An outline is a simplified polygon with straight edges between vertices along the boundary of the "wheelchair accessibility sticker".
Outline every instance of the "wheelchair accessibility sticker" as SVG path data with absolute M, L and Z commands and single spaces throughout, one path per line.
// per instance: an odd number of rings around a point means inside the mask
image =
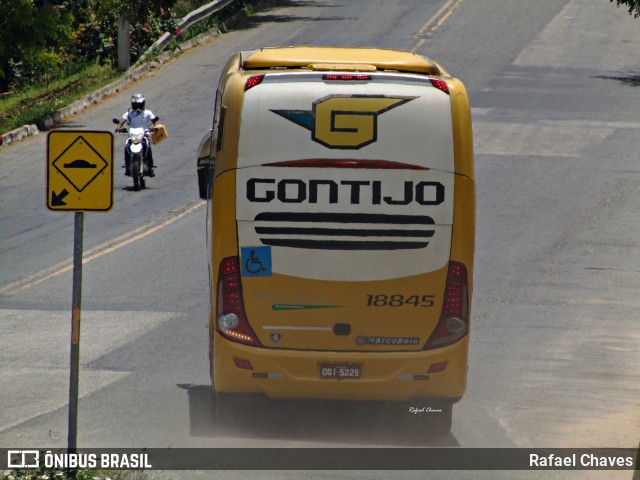
M 241 247 L 242 269 L 242 276 L 272 276 L 271 246 L 261 246 L 259 247 Z

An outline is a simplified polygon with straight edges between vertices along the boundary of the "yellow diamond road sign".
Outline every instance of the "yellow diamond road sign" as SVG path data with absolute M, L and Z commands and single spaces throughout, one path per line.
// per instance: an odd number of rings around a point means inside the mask
M 113 205 L 114 150 L 112 133 L 108 131 L 83 131 L 57 130 L 49 133 L 47 137 L 47 207 L 51 210 L 60 211 L 109 211 Z

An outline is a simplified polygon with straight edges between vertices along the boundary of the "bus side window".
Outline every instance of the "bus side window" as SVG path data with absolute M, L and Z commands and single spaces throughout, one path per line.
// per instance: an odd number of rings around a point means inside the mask
M 198 165 L 197 170 L 198 174 L 199 194 L 200 198 L 207 200 L 211 199 L 212 194 L 214 173 L 216 154 L 222 147 L 222 135 L 224 116 L 227 108 L 221 106 L 222 100 L 222 92 L 217 89 L 212 129 L 205 136 L 201 142 L 198 155 Z
M 224 121 L 226 115 L 227 107 L 222 106 L 220 110 L 219 115 L 217 127 L 214 134 L 216 136 L 215 149 L 215 153 L 219 152 L 222 148 Z

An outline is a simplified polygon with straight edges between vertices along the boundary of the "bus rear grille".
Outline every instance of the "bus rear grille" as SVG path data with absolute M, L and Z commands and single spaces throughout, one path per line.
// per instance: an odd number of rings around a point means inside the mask
M 427 247 L 430 238 L 434 235 L 434 220 L 427 216 L 343 213 L 270 213 L 260 213 L 255 218 L 255 230 L 264 245 L 305 249 L 326 250 L 390 250 L 419 249 Z

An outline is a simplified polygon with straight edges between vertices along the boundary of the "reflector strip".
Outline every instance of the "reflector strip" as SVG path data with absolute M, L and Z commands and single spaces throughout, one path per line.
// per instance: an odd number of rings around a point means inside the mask
M 447 362 L 439 362 L 441 363 L 436 363 L 431 365 L 428 370 L 428 373 L 438 373 L 444 371 L 447 367 Z
M 262 372 L 260 373 L 254 373 L 253 372 L 252 377 L 258 379 L 283 379 L 285 374 L 281 373 L 272 373 Z
M 429 168 L 420 166 L 385 160 L 363 160 L 331 159 L 308 159 L 304 160 L 296 160 L 266 164 L 266 166 L 291 167 L 329 168 L 346 168 L 385 169 L 398 169 L 421 170 L 429 170 Z
M 233 360 L 236 367 L 246 370 L 253 370 L 252 364 L 247 360 L 236 358 L 233 359 Z
M 332 327 L 323 327 L 317 326 L 319 327 L 307 326 L 282 326 L 268 325 L 261 327 L 265 330 L 286 330 L 309 331 L 332 331 Z
M 428 375 L 420 375 L 404 374 L 400 374 L 398 377 L 399 380 L 418 381 L 430 380 Z
M 337 308 L 344 308 L 344 305 L 315 305 L 293 304 L 274 304 L 271 309 L 275 311 L 294 310 L 309 310 L 316 309 Z

